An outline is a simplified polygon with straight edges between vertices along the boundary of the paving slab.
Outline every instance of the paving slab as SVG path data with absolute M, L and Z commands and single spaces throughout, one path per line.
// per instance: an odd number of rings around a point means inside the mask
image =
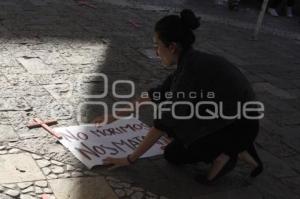
M 60 144 L 56 142 L 55 138 L 49 135 L 49 136 L 42 137 L 23 140 L 18 142 L 12 143 L 12 146 L 29 152 L 42 155 L 46 155 L 47 157 L 55 159 L 55 160 L 74 165 L 76 165 L 80 164 L 79 160 L 78 160 L 64 147 Z
M 263 161 L 265 169 L 264 168 L 264 173 L 265 173 L 277 178 L 294 177 L 298 175 L 298 173 L 293 170 L 286 162 L 281 161 L 281 159 L 268 152 L 263 150 L 259 150 L 258 152 L 261 157 L 261 158 Z
M 11 125 L 0 125 L 0 142 L 2 141 L 17 140 L 18 138 L 18 137 L 13 128 Z
M 3 199 L 13 199 L 13 197 L 11 197 L 5 194 L 0 193 L 0 198 Z
M 50 74 L 54 73 L 54 70 L 51 69 L 38 58 L 34 57 L 19 57 L 21 58 L 17 58 L 18 62 L 24 66 L 27 70 L 29 73 L 34 74 Z
M 267 130 L 261 129 L 256 142 L 261 146 L 263 146 L 265 150 L 266 150 L 270 152 L 275 156 L 281 158 L 289 157 L 294 156 L 298 154 L 296 150 L 295 150 L 287 144 L 283 142 L 282 141 L 282 136 L 279 135 L 275 133 L 268 132 Z
M 0 183 L 11 183 L 29 181 L 40 180 L 45 179 L 45 178 L 33 159 L 29 154 L 25 153 L 20 153 L 22 154 L 1 155 L 0 158 Z
M 30 110 L 31 108 L 23 98 L 0 98 L 0 111 L 23 111 Z
M 291 169 L 292 168 L 299 173 L 300 173 L 300 155 L 296 155 L 298 156 L 287 157 L 289 158 L 283 158 L 283 161 L 290 165 Z
M 252 86 L 254 87 L 255 91 L 260 92 L 268 92 L 274 96 L 285 99 L 295 99 L 296 97 L 289 93 L 285 90 L 278 88 L 270 83 L 260 82 L 261 83 L 256 83 Z
M 282 128 L 283 139 L 282 139 L 284 143 L 285 143 L 297 151 L 300 152 L 300 127 L 298 126 L 290 126 L 292 127 L 287 127 L 283 129 Z
M 252 186 L 256 189 L 262 194 L 264 199 L 278 199 L 289 198 L 298 199 L 300 198 L 299 195 L 298 195 L 291 191 L 291 189 L 284 183 L 279 179 L 278 178 L 274 178 L 267 174 L 265 174 L 260 176 L 256 179 L 253 179 L 252 184 Z
M 281 179 L 282 182 L 292 190 L 292 192 L 298 195 L 300 195 L 300 188 L 299 190 L 300 184 L 300 176 L 298 177 L 289 178 Z
M 65 98 L 70 98 L 72 96 L 72 92 L 73 86 L 71 82 L 69 83 L 58 84 L 54 84 L 46 85 L 44 86 L 47 91 L 56 99 L 59 100 Z
M 250 186 L 239 189 L 235 189 L 222 192 L 220 192 L 204 195 L 201 196 L 201 199 L 230 199 L 234 198 L 243 199 L 263 199 L 263 195 L 255 188 L 253 186 Z M 199 197 L 195 197 L 192 199 L 196 199 Z
M 77 199 L 112 199 L 116 199 L 118 198 L 103 177 L 92 177 L 94 178 L 88 177 L 90 178 L 77 178 L 63 179 L 49 180 L 50 185 L 57 199 L 64 199 L 68 198 Z

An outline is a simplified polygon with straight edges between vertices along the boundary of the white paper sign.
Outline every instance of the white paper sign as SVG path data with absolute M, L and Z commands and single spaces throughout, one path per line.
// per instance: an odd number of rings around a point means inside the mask
M 119 120 L 102 127 L 96 127 L 95 124 L 90 125 L 56 128 L 53 130 L 63 137 L 59 141 L 67 148 L 84 164 L 90 169 L 94 166 L 103 164 L 102 160 L 108 157 L 125 157 L 134 151 L 144 138 L 149 130 L 147 125 L 135 118 Z M 149 157 L 162 154 L 164 152 L 160 147 L 167 145 L 167 141 L 163 136 L 159 141 L 150 148 L 142 157 Z

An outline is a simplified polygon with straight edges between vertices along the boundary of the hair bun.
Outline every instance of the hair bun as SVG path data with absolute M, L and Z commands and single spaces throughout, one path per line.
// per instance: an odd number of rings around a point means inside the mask
M 185 26 L 190 29 L 193 30 L 197 29 L 200 25 L 200 16 L 199 18 L 195 16 L 194 12 L 188 9 L 183 9 L 185 10 L 182 10 L 180 14 L 181 18 L 182 21 Z

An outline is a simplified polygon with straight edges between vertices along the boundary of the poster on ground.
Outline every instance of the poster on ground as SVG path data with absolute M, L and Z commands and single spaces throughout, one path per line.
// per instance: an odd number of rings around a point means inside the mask
M 125 157 L 134 151 L 142 141 L 150 129 L 146 124 L 135 118 L 131 118 L 129 119 L 124 119 L 113 122 L 102 127 L 98 127 L 94 124 L 88 125 L 65 127 L 55 128 L 54 131 L 61 135 L 62 139 L 59 140 L 66 148 L 74 154 L 74 156 L 90 169 L 97 165 L 103 165 L 103 160 L 107 157 Z M 141 158 L 159 155 L 163 153 L 162 147 L 164 147 L 168 142 L 166 138 L 162 137 L 157 143 L 152 146 Z

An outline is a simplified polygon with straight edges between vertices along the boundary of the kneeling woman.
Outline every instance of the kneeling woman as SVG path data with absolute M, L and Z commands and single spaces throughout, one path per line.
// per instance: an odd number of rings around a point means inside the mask
M 197 114 L 187 119 L 180 119 L 170 112 L 164 111 L 161 118 L 154 120 L 154 125 L 144 140 L 134 152 L 127 157 L 121 158 L 108 158 L 103 161 L 107 165 L 111 165 L 115 168 L 132 164 L 150 148 L 163 134 L 167 133 L 169 137 L 172 137 L 172 141 L 165 149 L 164 155 L 166 160 L 174 164 L 180 164 L 195 163 L 201 161 L 212 163 L 211 169 L 206 176 L 196 176 L 198 181 L 204 183 L 211 183 L 220 177 L 233 169 L 238 158 L 242 159 L 254 167 L 250 175 L 255 178 L 262 170 L 262 164 L 255 150 L 253 143 L 258 133 L 259 127 L 259 122 L 254 111 L 250 114 L 252 119 L 244 116 L 238 117 L 224 117 L 227 116 L 234 116 L 244 111 L 238 111 L 238 105 L 255 100 L 254 93 L 249 83 L 242 73 L 234 66 L 223 58 L 194 50 L 192 46 L 195 40 L 193 31 L 200 26 L 199 21 L 191 10 L 183 10 L 179 16 L 175 15 L 170 15 L 163 18 L 156 23 L 154 39 L 157 54 L 164 65 L 177 65 L 176 70 L 166 78 L 161 85 L 149 90 L 149 99 L 157 103 L 169 101 L 169 105 L 176 103 L 175 115 L 184 118 L 191 113 L 191 106 L 186 106 L 187 103 L 196 107 L 202 102 L 202 106 L 198 106 Z M 158 100 L 152 96 L 158 91 L 163 97 Z M 217 107 L 220 114 L 216 117 L 212 114 Z M 173 93 L 167 99 L 165 93 Z M 185 95 L 181 97 L 177 93 L 184 93 Z M 211 95 L 205 95 L 208 91 Z M 140 102 L 146 99 L 139 99 Z

